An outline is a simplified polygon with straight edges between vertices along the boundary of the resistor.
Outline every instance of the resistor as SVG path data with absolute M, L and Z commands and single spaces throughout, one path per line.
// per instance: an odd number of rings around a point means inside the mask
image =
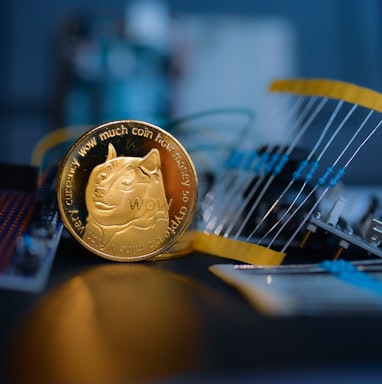
M 326 184 L 328 177 L 332 174 L 334 170 L 334 166 L 329 166 L 324 173 L 319 178 L 317 184 L 318 186 L 322 186 Z
M 228 169 L 235 168 L 237 167 L 240 162 L 241 162 L 245 155 L 245 153 L 246 152 L 235 149 L 236 150 L 233 150 L 230 156 L 227 160 L 225 164 L 224 163 L 224 168 Z
M 259 161 L 256 165 L 255 170 L 254 168 L 255 173 L 257 173 L 262 169 L 263 165 L 267 162 L 270 155 L 270 153 L 268 152 L 264 152 L 261 156 Z
M 302 173 L 308 165 L 309 162 L 306 158 L 305 160 L 301 162 L 299 166 L 294 172 L 292 176 L 293 181 L 294 180 L 298 180 L 300 177 Z
M 246 160 L 243 166 L 243 168 L 245 171 L 249 171 L 253 166 L 254 161 L 258 159 L 259 155 L 257 151 L 256 150 L 252 152 Z
M 282 155 L 280 160 L 276 166 L 274 170 L 274 174 L 276 175 L 280 174 L 284 167 L 288 161 L 289 159 L 289 155 L 286 153 Z
M 270 160 L 266 166 L 264 171 L 264 175 L 268 175 L 272 170 L 275 165 L 278 161 L 280 156 L 279 153 L 275 153 L 271 156 Z
M 318 161 L 314 161 L 311 165 L 311 167 L 305 176 L 305 182 L 308 183 L 312 180 L 314 174 L 318 168 L 319 167 L 319 163 Z

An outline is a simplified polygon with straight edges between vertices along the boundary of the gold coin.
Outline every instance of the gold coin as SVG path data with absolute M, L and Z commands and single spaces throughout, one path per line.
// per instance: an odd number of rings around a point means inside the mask
M 64 225 L 79 243 L 98 256 L 117 261 L 137 261 L 152 258 L 172 246 L 191 224 L 197 204 L 197 176 L 191 159 L 182 145 L 174 137 L 164 130 L 149 123 L 133 120 L 125 120 L 111 122 L 95 127 L 80 137 L 68 152 L 63 160 L 58 174 L 57 189 L 58 205 Z

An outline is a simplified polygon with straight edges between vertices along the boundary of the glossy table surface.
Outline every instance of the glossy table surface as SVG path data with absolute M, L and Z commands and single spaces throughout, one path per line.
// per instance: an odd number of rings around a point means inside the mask
M 207 269 L 214 264 L 231 262 L 208 255 L 196 253 L 172 260 L 126 264 L 113 263 L 90 255 L 65 236 L 61 241 L 47 286 L 43 292 L 35 294 L 0 290 L 2 363 L 3 373 L 14 379 L 41 382 L 93 382 L 98 381 L 165 382 L 250 382 L 255 376 L 258 382 L 269 382 L 278 377 L 293 377 L 292 383 L 305 374 L 333 377 L 333 370 L 339 375 L 348 375 L 350 380 L 382 375 L 382 339 L 380 316 L 355 317 L 333 316 L 328 317 L 300 316 L 288 318 L 265 316 L 252 307 L 238 292 L 217 278 Z

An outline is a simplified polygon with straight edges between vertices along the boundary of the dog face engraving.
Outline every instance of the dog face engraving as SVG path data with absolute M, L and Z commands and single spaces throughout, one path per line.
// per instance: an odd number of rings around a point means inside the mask
M 111 241 L 118 244 L 128 243 L 129 233 L 139 234 L 141 240 L 149 240 L 151 236 L 162 235 L 169 225 L 169 206 L 166 197 L 161 168 L 160 155 L 157 149 L 151 149 L 144 157 L 132 157 L 118 156 L 113 145 L 109 144 L 107 157 L 104 163 L 97 165 L 91 172 L 85 192 L 85 199 L 88 215 L 84 238 L 96 238 L 100 248 L 102 248 Z

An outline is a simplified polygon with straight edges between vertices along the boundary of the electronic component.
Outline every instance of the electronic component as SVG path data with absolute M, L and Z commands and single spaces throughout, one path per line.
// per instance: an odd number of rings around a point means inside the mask
M 382 257 L 382 250 L 381 246 L 382 238 L 382 222 L 380 218 L 375 216 L 376 212 L 370 212 L 358 223 L 351 225 L 341 216 L 342 211 L 346 208 L 346 198 L 340 197 L 334 204 L 332 208 L 328 214 L 324 215 L 319 211 L 309 217 L 309 221 L 306 228 L 307 232 L 300 247 L 305 246 L 307 239 L 311 233 L 315 233 L 320 229 L 326 236 L 330 236 L 337 240 L 339 248 L 333 259 L 336 259 L 340 256 L 343 250 L 348 248 L 350 245 L 354 245 L 362 249 L 375 256 Z
M 324 220 L 316 215 L 332 190 L 341 182 L 358 153 L 365 147 L 382 125 L 382 94 L 353 84 L 329 80 L 318 80 L 294 79 L 290 80 L 277 80 L 270 85 L 268 96 L 276 96 L 279 101 L 283 96 L 287 101 L 288 111 L 281 119 L 270 109 L 266 111 L 270 122 L 259 129 L 272 129 L 272 119 L 285 126 L 286 137 L 279 137 L 279 143 L 271 143 L 261 148 L 253 147 L 244 139 L 242 146 L 233 151 L 216 182 L 202 202 L 202 221 L 198 226 L 203 232 L 252 243 L 284 253 L 293 245 L 300 242 L 304 245 L 308 237 L 303 235 L 306 227 L 310 233 L 321 227 L 339 237 L 339 249 L 334 257 L 338 258 L 351 242 L 375 254 L 380 254 L 379 244 L 382 238 L 382 220 L 376 216 L 364 220 L 363 225 L 354 229 L 341 219 L 341 212 L 346 205 L 345 199 L 338 200 Z M 306 150 L 305 156 L 293 161 L 301 147 Z
M 58 245 L 63 227 L 58 215 L 55 193 L 55 183 L 56 169 L 51 169 L 42 186 L 34 192 L 9 189 L 0 189 L 0 196 L 1 205 L 0 212 L 0 247 L 1 251 L 0 264 L 0 288 L 5 288 L 28 291 L 39 291 L 45 286 Z

